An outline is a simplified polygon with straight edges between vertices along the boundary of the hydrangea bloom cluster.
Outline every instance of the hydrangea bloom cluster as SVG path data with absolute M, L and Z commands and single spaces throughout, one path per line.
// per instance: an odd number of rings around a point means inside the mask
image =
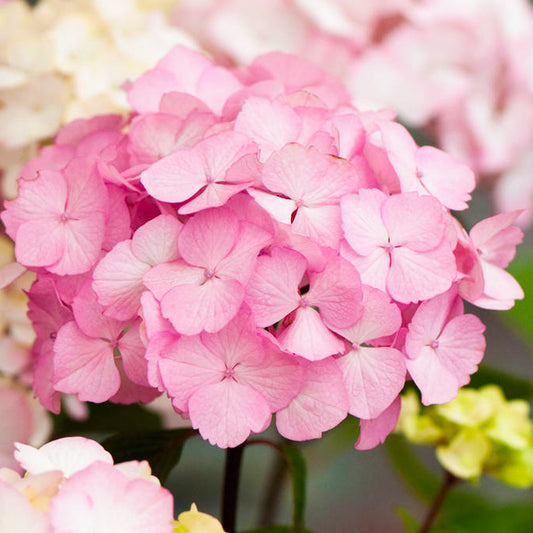
M 53 137 L 61 126 L 75 118 L 92 116 L 97 113 L 126 112 L 127 104 L 120 86 L 128 77 L 137 76 L 149 68 L 176 44 L 194 45 L 194 41 L 176 27 L 170 25 L 169 12 L 176 0 L 44 0 L 32 9 L 26 0 L 0 1 L 0 33 L 2 37 L 0 53 L 0 168 L 3 173 L 2 196 L 13 198 L 16 192 L 15 182 L 22 165 L 37 154 L 39 144 Z
M 179 46 L 129 87 L 128 98 L 134 112 L 127 121 L 112 115 L 76 121 L 59 132 L 55 142 L 22 170 L 17 199 L 7 203 L 2 219 L 16 246 L 17 261 L 38 274 L 30 293 L 30 316 L 36 330 L 34 388 L 42 403 L 56 413 L 60 407 L 60 393 L 77 394 L 81 401 L 148 402 L 165 391 L 178 411 L 213 444 L 230 448 L 268 427 L 275 412 L 278 431 L 293 441 L 316 438 L 351 414 L 363 420 L 359 448 L 373 447 L 391 431 L 398 413 L 399 393 L 409 375 L 421 390 L 424 404 L 448 402 L 476 369 L 484 353 L 483 325 L 476 316 L 463 313 L 463 299 L 484 307 L 506 309 L 523 293 L 506 271 L 522 232 L 512 224 L 518 212 L 485 219 L 467 233 L 449 211 L 465 209 L 475 182 L 472 171 L 437 148 L 417 146 L 407 131 L 393 120 L 392 112 L 361 112 L 352 106 L 345 88 L 327 74 L 298 57 L 275 52 L 255 59 L 249 67 L 233 71 L 217 66 L 198 53 Z
M 528 0 L 400 0 L 348 2 L 344 0 L 257 0 L 252 7 L 246 0 L 180 0 L 174 22 L 197 38 L 202 46 L 226 61 L 240 64 L 248 62 L 256 54 L 271 50 L 281 50 L 300 54 L 327 69 L 347 83 L 356 103 L 367 108 L 390 107 L 397 110 L 403 120 L 416 127 L 423 127 L 445 151 L 467 162 L 488 185 L 497 179 L 494 197 L 497 209 L 504 211 L 532 206 L 533 198 L 533 131 L 532 125 L 533 93 L 533 8 Z M 533 211 L 529 210 L 521 216 L 521 224 L 531 223 Z
M 397 429 L 409 440 L 418 444 L 426 444 L 436 446 L 436 456 L 442 466 L 458 478 L 476 481 L 484 472 L 510 485 L 518 487 L 530 487 L 533 483 L 533 423 L 529 417 L 529 404 L 523 400 L 507 400 L 499 387 L 495 385 L 487 385 L 478 390 L 467 388 L 460 390 L 456 398 L 447 404 L 422 408 L 414 391 L 402 395 L 402 409 Z
M 194 505 L 190 512 L 182 513 L 176 523 L 173 519 L 173 498 L 171 493 L 160 485 L 159 480 L 152 475 L 147 461 L 131 461 L 114 465 L 111 455 L 97 442 L 81 437 L 69 437 L 47 443 L 39 449 L 21 444 L 16 444 L 15 459 L 27 473 L 22 478 L 15 471 L 5 468 L 0 469 L 0 530 L 12 533 L 85 533 L 89 531 L 98 531 L 102 533 L 129 533 L 133 531 L 140 533 L 223 533 L 222 528 L 216 519 L 197 511 Z

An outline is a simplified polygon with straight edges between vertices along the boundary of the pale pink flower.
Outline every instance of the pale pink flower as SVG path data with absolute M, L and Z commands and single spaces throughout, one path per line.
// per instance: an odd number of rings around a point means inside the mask
M 405 341 L 405 352 L 408 357 L 406 362 L 409 373 L 422 393 L 422 401 L 424 405 L 448 402 L 456 396 L 458 389 L 470 381 L 470 375 L 476 371 L 485 349 L 485 340 L 483 334 L 485 327 L 475 315 L 463 314 L 463 304 L 454 287 L 445 293 L 422 303 L 413 316 Z
M 159 111 L 159 106 L 161 99 L 165 93 L 176 91 L 190 94 L 205 102 L 214 113 L 220 114 L 227 98 L 241 87 L 240 83 L 228 70 L 213 65 L 211 61 L 201 54 L 188 49 L 182 46 L 177 46 L 161 60 L 155 68 L 142 75 L 139 79 L 134 82 L 128 92 L 128 99 L 132 107 L 137 111 L 142 113 Z
M 363 189 L 356 195 L 346 195 L 341 202 L 343 225 L 346 239 L 355 253 L 349 254 L 350 261 L 357 267 L 364 283 L 389 293 L 391 297 L 402 303 L 415 302 L 428 299 L 449 289 L 456 274 L 455 260 L 446 233 L 446 224 L 442 207 L 436 199 L 428 196 L 420 196 L 415 193 L 406 193 L 395 195 L 389 197 L 380 191 Z
M 272 413 L 285 407 L 298 392 L 301 385 L 301 368 L 297 361 L 282 352 L 266 337 L 258 333 L 246 312 L 242 312 L 220 332 L 211 334 L 205 332 L 198 336 L 183 336 L 167 349 L 159 363 L 162 379 L 175 407 L 180 411 L 188 412 L 193 427 L 199 429 L 202 436 L 220 447 L 233 447 L 243 442 L 251 432 L 256 433 L 265 430 L 269 425 Z
M 272 154 L 263 167 L 262 178 L 263 183 L 269 192 L 253 189 L 249 191 L 257 202 L 271 214 L 279 222 L 292 225 L 293 232 L 313 239 L 320 245 L 337 249 L 342 236 L 339 201 L 346 194 L 357 191 L 359 184 L 356 168 L 347 161 L 321 153 L 314 147 L 307 148 L 297 144 L 288 144 L 281 150 Z
M 518 283 L 505 269 L 514 257 L 516 246 L 522 241 L 523 233 L 521 229 L 512 225 L 522 211 L 515 211 L 510 213 L 500 214 L 483 220 L 474 225 L 470 232 L 473 245 L 478 253 L 484 280 L 483 294 L 471 302 L 482 308 L 505 310 L 512 307 L 516 299 L 522 299 L 524 295 L 523 290 Z
M 209 209 L 195 214 L 184 226 L 178 238 L 178 248 L 183 259 L 168 265 L 173 265 L 174 278 L 171 285 L 160 299 L 162 313 L 181 334 L 193 335 L 202 331 L 215 332 L 221 329 L 237 314 L 244 297 L 244 288 L 253 270 L 259 251 L 270 242 L 270 235 L 256 226 L 239 220 L 231 211 L 222 209 Z M 151 288 L 150 280 L 158 277 L 162 269 L 155 267 L 145 278 L 145 283 Z
M 0 531 L 12 533 L 51 533 L 54 531 L 51 526 L 47 514 L 40 510 L 36 510 L 31 504 L 25 496 L 14 487 L 0 479 Z
M 83 470 L 97 461 L 113 464 L 112 456 L 99 444 L 93 440 L 82 437 L 67 437 L 52 441 L 38 448 L 20 443 L 16 444 L 15 458 L 18 462 L 28 473 L 35 475 L 50 471 L 60 471 L 66 479 L 78 472 Z
M 163 158 L 141 174 L 141 180 L 146 189 L 153 197 L 166 202 L 187 202 L 178 209 L 179 214 L 188 214 L 212 207 L 224 205 L 230 197 L 247 188 L 258 179 L 259 170 L 255 164 L 257 148 L 246 136 L 232 131 L 227 131 L 209 137 L 195 144 L 192 148 L 179 150 Z
M 99 303 L 105 307 L 104 315 L 120 320 L 126 320 L 136 315 L 139 308 L 141 294 L 145 289 L 143 283 L 143 276 L 155 265 L 175 260 L 179 256 L 177 240 L 182 225 L 176 218 L 169 215 L 161 215 L 149 221 L 137 230 L 131 240 L 121 241 L 97 264 L 93 274 L 93 289 L 97 294 Z
M 61 275 L 82 273 L 88 271 L 97 260 L 104 237 L 105 221 L 107 214 L 107 195 L 104 184 L 96 174 L 92 165 L 81 159 L 75 159 L 62 172 L 52 171 L 42 171 L 34 181 L 19 180 L 20 189 L 18 198 L 7 205 L 8 209 L 1 214 L 6 227 L 6 233 L 15 240 L 17 260 L 25 266 L 44 267 L 49 271 Z
M 380 337 L 392 335 L 397 332 L 401 325 L 401 314 L 399 309 L 382 291 L 363 285 L 362 317 L 351 328 L 337 331 L 351 343 L 351 348 L 346 354 L 336 360 L 342 372 L 350 400 L 350 414 L 363 419 L 373 419 L 380 415 L 392 402 L 403 388 L 406 375 L 405 359 L 402 353 L 395 348 L 384 346 L 373 347 L 369 342 Z
M 146 372 L 146 361 L 144 357 L 144 346 L 140 338 L 138 322 L 133 323 L 118 321 L 104 316 L 102 307 L 96 302 L 96 296 L 88 284 L 87 283 L 73 301 L 74 320 L 66 323 L 58 332 L 54 345 L 53 377 L 54 387 L 61 392 L 78 394 L 78 399 L 100 402 L 110 399 L 119 392 L 120 387 L 131 381 L 134 385 L 128 393 L 120 397 L 121 402 L 149 401 L 157 395 L 157 391 L 150 390 Z
M 59 492 L 51 501 L 49 514 L 54 533 L 88 533 L 92 531 L 103 533 L 173 533 L 173 498 L 169 491 L 146 479 L 131 479 L 114 466 L 100 461 L 96 461 L 67 479 Z
M 305 258 L 299 253 L 289 249 L 273 247 L 270 255 L 263 255 L 258 258 L 257 266 L 247 288 L 246 301 L 251 308 L 256 324 L 264 327 L 271 326 L 282 320 L 294 311 L 287 321 L 278 337 L 281 348 L 313 361 L 319 360 L 344 351 L 344 342 L 330 330 L 332 329 L 348 328 L 356 322 L 362 311 L 361 301 L 362 295 L 358 272 L 345 260 L 338 257 L 328 263 L 322 272 L 308 272 L 309 290 L 303 293 L 300 289 L 307 266 Z
M 303 385 L 298 393 L 288 406 L 276 413 L 276 425 L 280 434 L 289 439 L 299 441 L 320 438 L 322 433 L 338 425 L 347 415 L 349 407 L 349 399 L 343 381 L 341 372 L 334 358 L 328 358 L 313 362 L 303 360 Z

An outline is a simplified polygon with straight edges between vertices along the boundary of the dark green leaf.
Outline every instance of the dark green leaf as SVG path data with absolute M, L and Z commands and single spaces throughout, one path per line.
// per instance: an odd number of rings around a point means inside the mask
M 435 533 L 452 531 L 455 533 L 531 533 L 533 530 L 533 505 L 531 502 L 527 504 L 519 504 L 497 505 L 493 503 L 488 503 L 482 507 L 478 506 L 467 506 L 457 507 L 446 515 L 440 522 L 440 528 L 435 531 Z
M 104 440 L 102 444 L 113 456 L 116 463 L 133 460 L 147 460 L 150 464 L 153 473 L 163 484 L 172 469 L 179 461 L 184 444 L 187 439 L 196 435 L 196 431 L 189 429 L 176 429 L 172 430 L 163 430 L 134 434 L 112 436 Z
M 404 438 L 398 435 L 390 434 L 385 443 L 385 448 L 393 464 L 404 480 L 411 488 L 423 501 L 430 502 L 433 496 L 437 492 L 440 485 L 440 479 L 430 471 L 419 459 L 413 449 Z
M 522 300 L 516 301 L 515 306 L 511 309 L 502 314 L 502 318 L 510 325 L 523 340 L 533 347 L 533 299 L 527 297 Z M 515 277 L 522 287 L 526 295 L 533 295 L 533 250 L 519 250 L 519 252 L 507 270 Z
M 123 405 L 106 402 L 101 404 L 88 403 L 89 416 L 87 420 L 80 421 L 69 418 L 64 409 L 60 415 L 54 417 L 54 438 L 72 435 L 87 435 L 117 433 L 125 434 L 156 430 L 161 428 L 160 416 L 146 409 L 140 404 Z
M 293 528 L 295 533 L 300 533 L 304 531 L 304 520 L 306 497 L 306 479 L 307 473 L 305 460 L 299 449 L 293 445 L 284 443 L 280 445 L 280 451 L 289 470 L 291 476 L 293 488 Z
M 504 371 L 482 364 L 477 372 L 472 375 L 470 386 L 477 388 L 489 384 L 497 384 L 502 388 L 507 399 L 515 399 L 519 398 L 528 400 L 533 398 L 533 382 L 509 374 Z
M 417 522 L 408 510 L 402 507 L 397 507 L 396 511 L 402 522 L 405 528 L 406 533 L 418 533 L 418 526 Z
M 241 533 L 297 533 L 297 531 L 293 526 L 283 525 L 273 525 L 271 526 L 265 526 L 258 529 L 248 530 Z M 301 529 L 299 533 L 314 533 L 307 529 Z

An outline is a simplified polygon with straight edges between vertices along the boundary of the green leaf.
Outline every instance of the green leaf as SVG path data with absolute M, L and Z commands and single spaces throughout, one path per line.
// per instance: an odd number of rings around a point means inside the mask
M 159 415 L 148 410 L 140 404 L 123 405 L 106 402 L 99 404 L 88 403 L 89 413 L 88 419 L 82 421 L 71 419 L 63 409 L 60 415 L 54 416 L 54 438 L 73 435 L 92 436 L 96 434 L 102 434 L 119 433 L 124 434 L 161 429 L 161 420 Z
M 406 509 L 402 507 L 397 507 L 396 511 L 402 522 L 405 528 L 406 533 L 418 533 L 418 526 L 417 522 L 410 512 Z
M 283 525 L 273 525 L 269 526 L 265 526 L 258 529 L 250 530 L 245 531 L 240 533 L 298 533 L 298 532 L 293 526 Z M 313 533 L 310 529 L 300 529 L 300 533 Z
M 306 497 L 306 479 L 307 473 L 305 460 L 300 450 L 292 444 L 281 443 L 280 447 L 280 451 L 287 466 L 292 479 L 293 491 L 293 528 L 295 533 L 302 533 L 304 530 L 304 520 Z
M 423 501 L 430 502 L 434 494 L 438 491 L 440 484 L 440 479 L 431 472 L 418 458 L 413 450 L 413 446 L 410 446 L 404 438 L 398 435 L 390 434 L 385 442 L 385 448 L 393 464 L 404 480 L 410 487 Z
M 533 382 L 517 377 L 499 369 L 482 364 L 476 373 L 471 376 L 471 383 L 467 386 L 477 388 L 490 384 L 496 384 L 501 387 L 507 399 L 533 399 Z
M 449 513 L 440 521 L 441 529 L 435 531 L 452 531 L 455 533 L 499 533 L 503 532 L 522 533 L 531 533 L 533 521 L 533 506 L 532 502 L 525 504 L 517 504 L 499 505 L 487 502 L 485 506 L 465 506 L 461 507 L 457 506 L 455 510 Z
M 516 301 L 515 306 L 509 310 L 503 313 L 502 317 L 506 322 L 510 324 L 519 336 L 533 348 L 533 318 L 533 299 L 527 296 L 522 300 Z M 533 294 L 533 278 L 532 274 L 533 268 L 533 250 L 523 250 L 519 248 L 518 254 L 507 269 L 517 280 L 523 288 L 525 294 L 529 295 Z
M 172 469 L 179 461 L 185 441 L 189 438 L 196 435 L 196 431 L 189 429 L 176 429 L 172 430 L 164 430 L 124 435 L 119 434 L 106 439 L 101 443 L 113 456 L 116 463 L 134 460 L 147 460 L 150 464 L 153 473 L 163 484 Z

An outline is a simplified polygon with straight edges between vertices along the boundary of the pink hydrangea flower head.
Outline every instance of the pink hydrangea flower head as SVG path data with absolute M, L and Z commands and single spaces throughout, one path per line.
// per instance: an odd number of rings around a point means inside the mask
M 449 210 L 466 208 L 474 184 L 473 173 L 462 163 L 436 148 L 419 146 L 390 110 L 362 111 L 351 104 L 348 92 L 337 79 L 304 59 L 277 51 L 254 59 L 251 65 L 236 69 L 220 67 L 201 54 L 178 46 L 139 79 L 125 85 L 133 113 L 126 118 L 109 115 L 75 122 L 61 130 L 53 144 L 23 170 L 18 199 L 8 202 L 2 217 L 8 234 L 16 241 L 17 261 L 39 275 L 30 292 L 30 316 L 38 337 L 33 348 L 35 392 L 44 406 L 58 413 L 61 392 L 92 402 L 148 402 L 166 391 L 175 410 L 189 419 L 204 438 L 221 447 L 239 446 L 250 434 L 264 431 L 275 413 L 278 431 L 288 439 L 316 439 L 350 414 L 361 419 L 360 449 L 378 445 L 391 430 L 398 408 L 398 394 L 409 375 L 421 390 L 425 404 L 448 401 L 475 370 L 484 352 L 483 326 L 477 318 L 462 311 L 462 298 L 484 307 L 508 308 L 523 293 L 505 272 L 521 235 L 513 225 L 514 215 L 499 215 L 475 225 L 469 236 Z M 391 27 L 359 29 L 359 43 L 377 45 L 410 19 L 398 7 Z M 306 35 L 314 54 L 339 49 L 351 33 L 340 28 L 336 37 Z M 103 466 L 81 476 L 90 488 L 95 478 L 116 478 Z M 380 18 L 378 7 L 361 18 L 375 25 Z M 73 501 L 82 497 L 81 482 L 71 485 Z M 396 41 L 407 46 L 418 34 Z M 349 62 L 356 50 L 341 56 Z M 56 525 L 69 531 L 68 520 Z M 110 509 L 102 502 L 101 517 Z

